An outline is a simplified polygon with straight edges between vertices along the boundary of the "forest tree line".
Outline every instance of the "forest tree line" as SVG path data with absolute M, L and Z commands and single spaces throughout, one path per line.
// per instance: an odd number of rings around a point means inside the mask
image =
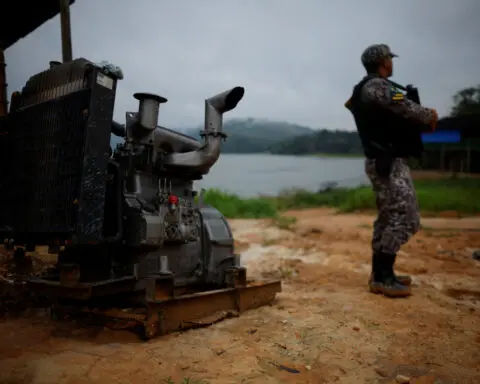
M 338 130 L 335 131 L 324 129 L 307 134 L 299 136 L 281 141 L 272 146 L 270 152 L 277 154 L 287 154 L 296 155 L 321 153 L 328 154 L 360 154 L 363 152 L 357 132 L 350 132 Z M 480 85 L 463 89 L 457 92 L 453 97 L 453 105 L 449 116 L 456 117 L 465 115 L 480 114 Z

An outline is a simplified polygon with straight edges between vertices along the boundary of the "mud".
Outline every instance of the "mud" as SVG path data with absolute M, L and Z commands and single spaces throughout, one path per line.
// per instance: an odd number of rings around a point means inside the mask
M 425 218 L 422 231 L 399 253 L 398 272 L 413 274 L 415 295 L 407 299 L 393 300 L 368 293 L 366 284 L 369 272 L 371 225 L 374 217 L 367 215 L 338 215 L 327 209 L 290 212 L 298 221 L 289 229 L 279 229 L 267 221 L 235 220 L 231 222 L 237 238 L 237 247 L 250 274 L 256 277 L 275 276 L 283 279 L 283 291 L 274 305 L 250 312 L 207 328 L 180 333 L 143 343 L 129 332 L 104 329 L 73 329 L 52 321 L 42 312 L 0 321 L 0 383 L 296 383 L 462 383 L 480 383 L 480 262 L 472 259 L 472 253 L 480 247 L 480 218 Z

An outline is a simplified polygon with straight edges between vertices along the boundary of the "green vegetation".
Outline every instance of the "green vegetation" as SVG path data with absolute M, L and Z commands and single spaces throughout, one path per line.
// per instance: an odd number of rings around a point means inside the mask
M 276 217 L 278 213 L 277 205 L 275 199 L 257 197 L 259 198 L 241 198 L 236 195 L 216 189 L 208 189 L 204 195 L 204 202 L 213 206 L 221 212 L 226 218 L 249 218 Z
M 235 195 L 217 190 L 210 190 L 206 192 L 204 199 L 206 203 L 215 207 L 228 218 L 273 218 L 279 227 L 287 229 L 294 223 L 294 219 L 282 216 L 282 212 L 292 209 L 299 209 L 319 207 L 323 206 L 336 208 L 341 212 L 348 212 L 375 209 L 375 199 L 370 186 L 364 186 L 352 189 L 342 188 L 331 188 L 323 191 L 315 192 L 294 189 L 282 192 L 278 197 L 262 197 L 243 199 Z M 444 211 L 456 211 L 462 214 L 480 214 L 480 178 L 449 178 L 437 180 L 423 180 L 415 182 L 420 207 L 423 212 L 437 213 Z
M 275 220 L 275 224 L 278 228 L 288 230 L 290 230 L 297 220 L 295 217 L 287 216 L 277 216 Z
M 456 93 L 453 97 L 453 102 L 454 102 L 451 113 L 452 116 L 460 116 L 465 115 L 480 114 L 480 84 L 473 87 L 469 87 L 461 90 Z

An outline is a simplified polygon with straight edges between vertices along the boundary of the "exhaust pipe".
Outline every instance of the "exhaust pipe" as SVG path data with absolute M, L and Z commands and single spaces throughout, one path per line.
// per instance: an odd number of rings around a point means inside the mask
M 160 104 L 165 103 L 169 100 L 158 95 L 147 93 L 136 93 L 132 96 L 139 101 L 139 106 L 138 113 L 127 112 L 126 117 L 126 130 L 125 134 L 127 138 L 133 139 L 137 142 L 144 143 L 150 142 L 153 138 L 154 132 L 156 130 L 158 121 Z M 118 127 L 112 126 L 112 128 L 120 128 Z M 115 131 L 120 131 L 120 129 L 115 129 Z
M 161 148 L 165 144 L 170 145 L 172 152 L 178 152 L 183 153 L 197 150 L 202 147 L 202 143 L 198 140 L 194 138 L 176 131 L 169 129 L 164 127 L 158 126 L 154 133 L 154 138 L 155 148 Z
M 183 153 L 175 153 L 167 155 L 164 160 L 165 167 L 179 168 L 183 168 L 185 171 L 206 174 L 218 159 L 220 154 L 222 141 L 225 136 L 223 132 L 223 114 L 234 109 L 243 97 L 245 90 L 243 87 L 236 87 L 205 100 L 205 129 L 202 134 L 204 138 L 204 145 L 197 150 Z

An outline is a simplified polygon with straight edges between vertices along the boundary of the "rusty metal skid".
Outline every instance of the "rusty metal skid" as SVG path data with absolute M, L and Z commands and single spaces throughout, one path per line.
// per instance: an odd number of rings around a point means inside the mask
M 111 323 L 114 328 L 131 328 L 140 325 L 142 329 L 142 338 L 146 340 L 172 332 L 207 326 L 228 318 L 237 316 L 245 311 L 267 305 L 274 301 L 277 293 L 281 292 L 281 281 L 277 280 L 271 281 L 260 281 L 238 284 L 229 288 L 183 294 L 176 292 L 165 279 L 163 284 L 157 284 L 154 295 L 147 298 L 145 308 L 131 308 L 127 309 L 107 308 L 103 309 L 87 307 L 79 308 L 56 306 L 53 310 L 57 317 L 63 317 L 67 314 L 78 314 L 92 315 L 103 323 Z

